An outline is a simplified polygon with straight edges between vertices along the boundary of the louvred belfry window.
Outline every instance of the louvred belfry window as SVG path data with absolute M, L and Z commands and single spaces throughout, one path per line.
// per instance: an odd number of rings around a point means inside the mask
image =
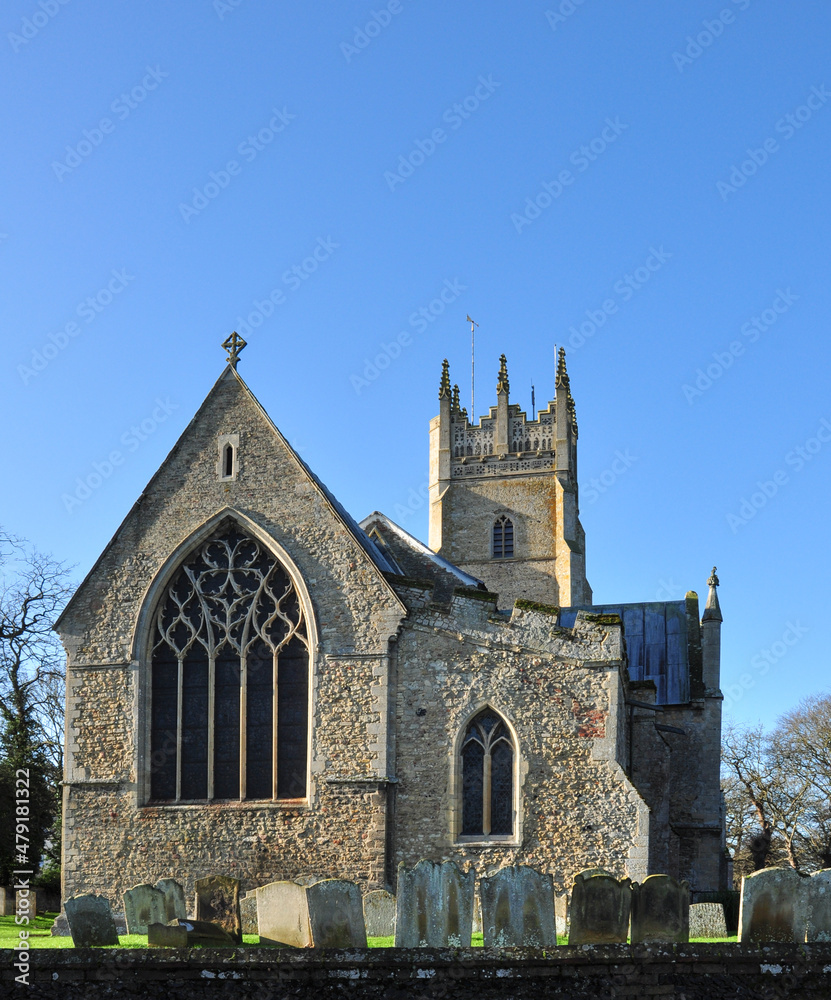
M 462 769 L 462 836 L 511 836 L 514 832 L 514 798 L 513 793 L 514 747 L 509 731 L 501 717 L 491 709 L 484 709 L 468 725 L 461 747 Z
M 507 516 L 501 516 L 493 523 L 492 540 L 493 558 L 514 558 L 514 528 L 513 523 Z
M 221 799 L 298 799 L 306 796 L 309 643 L 302 608 L 290 577 L 271 553 L 233 524 L 225 525 L 186 560 L 161 599 L 153 625 L 150 723 L 151 727 L 150 790 L 152 802 L 182 802 Z

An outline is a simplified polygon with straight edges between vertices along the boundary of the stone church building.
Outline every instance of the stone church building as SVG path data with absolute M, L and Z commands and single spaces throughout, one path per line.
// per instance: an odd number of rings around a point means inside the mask
M 506 361 L 501 359 L 494 406 L 475 424 L 461 407 L 445 361 L 439 389 L 439 414 L 430 424 L 430 547 L 377 511 L 357 524 L 287 442 L 237 372 L 237 338 L 223 373 L 74 596 L 57 625 L 68 654 L 63 843 L 64 897 L 93 890 L 118 901 L 124 888 L 172 874 L 192 891 L 194 879 L 213 873 L 237 876 L 245 889 L 302 874 L 347 877 L 369 888 L 394 885 L 398 863 L 428 858 L 471 862 L 480 871 L 520 862 L 552 873 L 557 890 L 569 889 L 574 872 L 595 865 L 640 881 L 649 873 L 670 873 L 700 891 L 725 887 L 727 875 L 719 778 L 721 699 L 719 684 L 720 614 L 714 573 L 702 619 L 695 592 L 683 600 L 594 606 L 585 568 L 585 536 L 579 519 L 576 414 L 562 349 L 553 401 L 532 420 L 510 398 Z

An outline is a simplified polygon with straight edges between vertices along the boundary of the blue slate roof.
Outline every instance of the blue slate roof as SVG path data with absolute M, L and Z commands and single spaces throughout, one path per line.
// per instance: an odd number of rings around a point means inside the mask
M 559 621 L 563 627 L 573 627 L 577 611 L 582 610 L 597 614 L 618 614 L 622 621 L 628 662 L 629 676 L 632 681 L 651 680 L 657 687 L 656 704 L 682 704 L 690 701 L 690 666 L 685 602 L 681 600 L 668 602 L 650 602 L 561 609 Z

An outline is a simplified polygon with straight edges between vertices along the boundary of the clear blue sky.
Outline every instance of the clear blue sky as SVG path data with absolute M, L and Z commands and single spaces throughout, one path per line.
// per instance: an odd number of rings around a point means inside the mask
M 507 353 L 513 401 L 543 404 L 553 393 L 554 344 L 565 344 L 580 428 L 581 515 L 587 534 L 589 576 L 598 603 L 678 598 L 693 588 L 704 598 L 710 567 L 718 564 L 724 615 L 723 683 L 733 719 L 769 723 L 807 694 L 829 689 L 829 491 L 831 475 L 829 184 L 831 6 L 821 0 L 766 5 L 759 0 L 530 2 L 276 4 L 255 0 L 86 4 L 78 0 L 7 0 L 0 15 L 3 78 L 0 237 L 4 466 L 0 523 L 86 573 L 223 369 L 222 340 L 236 327 L 249 341 L 239 370 L 282 430 L 350 511 L 360 518 L 377 507 L 426 540 L 427 421 L 435 414 L 442 357 L 469 401 L 470 342 L 466 313 L 477 319 L 477 414 L 494 402 L 499 353 Z

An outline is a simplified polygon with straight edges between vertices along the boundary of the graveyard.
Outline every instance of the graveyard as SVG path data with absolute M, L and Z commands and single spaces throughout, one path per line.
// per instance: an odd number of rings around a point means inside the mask
M 239 880 L 217 874 L 198 880 L 191 901 L 175 877 L 138 885 L 123 893 L 118 910 L 106 896 L 87 893 L 66 900 L 62 914 L 29 915 L 29 982 L 51 996 L 78 985 L 84 996 L 112 995 L 113 979 L 120 993 L 150 995 L 176 981 L 176 996 L 212 995 L 233 980 L 235 995 L 269 996 L 257 992 L 266 984 L 293 984 L 296 996 L 510 996 L 522 984 L 523 995 L 572 996 L 668 996 L 828 997 L 831 975 L 831 869 L 805 876 L 789 868 L 767 868 L 743 879 L 737 928 L 728 927 L 722 903 L 690 903 L 689 885 L 666 875 L 652 875 L 639 884 L 597 868 L 577 873 L 569 896 L 556 895 L 551 876 L 527 866 L 508 866 L 477 877 L 475 870 L 423 859 L 411 868 L 400 866 L 395 894 L 380 889 L 365 893 L 350 880 L 303 877 L 273 882 L 241 896 Z M 15 914 L 25 912 L 24 900 L 3 889 L 0 948 L 19 948 Z M 4 982 L 15 978 L 11 970 L 2 970 Z M 38 908 L 33 890 L 27 908 Z

